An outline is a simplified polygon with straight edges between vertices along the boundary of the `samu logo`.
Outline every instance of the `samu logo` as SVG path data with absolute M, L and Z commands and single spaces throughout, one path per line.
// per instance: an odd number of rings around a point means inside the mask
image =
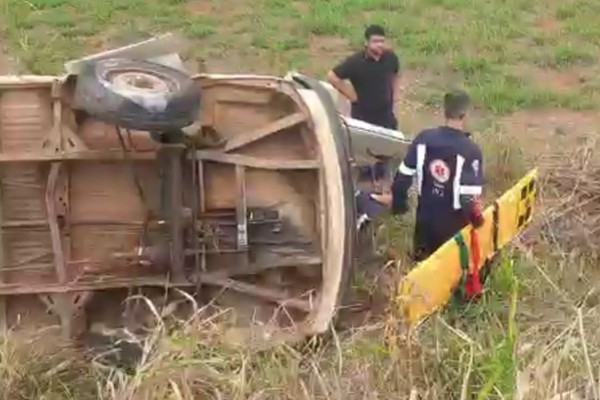
M 443 160 L 437 159 L 432 161 L 429 165 L 429 169 L 431 174 L 436 181 L 443 184 L 447 182 L 450 178 L 450 170 L 447 164 Z

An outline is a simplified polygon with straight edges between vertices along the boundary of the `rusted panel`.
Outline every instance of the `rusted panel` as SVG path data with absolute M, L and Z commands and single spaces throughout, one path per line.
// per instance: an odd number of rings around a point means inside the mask
M 242 88 L 232 87 L 225 91 L 223 90 L 216 93 L 216 101 L 220 103 L 226 103 L 234 105 L 240 105 L 256 107 L 257 106 L 265 106 L 273 99 L 273 94 L 270 90 L 258 89 L 250 90 Z
M 105 150 L 109 149 L 118 150 L 122 150 L 117 134 L 116 127 L 91 118 L 87 118 L 77 127 L 77 134 L 89 149 L 96 150 Z M 123 130 L 123 134 L 127 148 L 138 152 L 153 151 L 158 148 L 157 142 L 152 141 L 147 132 Z
M 72 163 L 71 184 L 71 219 L 76 220 L 90 219 L 105 220 L 142 220 L 145 215 L 145 210 L 132 178 L 131 166 L 123 162 L 94 162 L 80 161 Z M 158 210 L 158 175 L 157 166 L 148 162 L 136 162 L 135 167 L 150 206 L 153 210 Z
M 250 130 L 256 129 L 278 118 L 281 113 L 275 112 L 272 108 L 266 107 L 258 107 L 254 105 L 239 103 L 230 103 L 216 102 L 213 110 L 214 120 L 213 127 L 227 139 L 246 132 Z M 248 115 L 252 115 L 251 119 Z
M 92 162 L 81 161 L 72 164 L 70 195 L 70 217 L 74 220 L 107 220 L 112 221 L 145 220 L 145 209 L 132 178 L 130 163 Z M 90 225 L 86 226 L 72 226 L 72 256 L 74 260 L 89 258 L 93 259 L 106 257 L 108 253 L 115 251 L 124 251 L 129 250 L 138 245 L 141 227 L 125 227 L 121 225 Z M 136 162 L 135 167 L 145 192 L 148 205 L 158 214 L 158 177 L 155 164 L 144 162 Z
M 244 155 L 273 161 L 273 165 L 282 164 L 282 169 L 286 168 L 285 162 L 299 161 L 312 160 L 314 164 L 318 165 L 311 149 L 307 147 L 306 143 L 302 136 L 297 134 L 299 128 L 289 128 L 280 131 L 263 140 L 252 143 L 239 150 L 238 153 Z
M 13 90 L 4 92 L 0 100 L 0 127 L 2 134 L 1 138 L 2 142 L 2 149 L 4 153 L 17 152 L 39 152 L 43 141 L 52 127 L 52 104 L 50 96 L 50 90 Z
M 3 154 L 30 152 L 41 152 L 43 140 L 52 127 L 52 109 L 49 90 L 42 89 L 6 90 L 0 99 L 0 140 Z M 4 165 L 1 170 L 1 175 L 3 190 L 2 212 L 5 221 L 46 219 L 44 196 L 46 183 L 44 177 L 49 168 L 41 163 Z M 46 266 L 52 265 L 52 250 L 49 231 L 47 227 L 32 229 L 5 229 L 4 242 L 6 246 L 5 263 L 7 267 L 16 265 L 29 268 L 25 270 L 10 270 L 5 276 L 6 282 L 21 282 L 25 283 L 46 282 L 53 280 L 53 271 Z M 36 254 L 45 255 L 30 262 L 31 256 Z
M 5 221 L 20 220 L 25 220 L 46 219 L 46 214 L 44 201 L 45 181 L 42 174 L 47 171 L 47 167 L 39 164 L 17 164 L 15 165 L 6 165 L 2 166 L 1 173 L 3 187 L 4 191 L 3 202 Z

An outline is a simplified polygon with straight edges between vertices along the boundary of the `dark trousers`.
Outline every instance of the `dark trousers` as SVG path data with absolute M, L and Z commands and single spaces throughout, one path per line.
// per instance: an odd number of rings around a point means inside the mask
M 425 260 L 447 241 L 450 238 L 443 235 L 441 235 L 435 231 L 435 227 L 430 224 L 419 223 L 419 221 L 416 222 L 413 240 L 413 260 L 419 262 Z
M 418 208 L 413 239 L 413 259 L 418 262 L 422 261 L 431 255 L 447 241 L 450 239 L 466 225 L 462 219 L 454 213 L 448 213 L 448 215 L 425 215 Z
M 358 108 L 357 104 L 352 104 L 351 115 L 353 118 L 382 127 L 390 129 L 397 130 L 398 123 L 392 109 L 384 112 L 366 112 Z M 386 160 L 381 160 L 372 165 L 361 167 L 359 171 L 359 179 L 362 181 L 368 181 L 381 180 L 387 176 L 389 167 Z

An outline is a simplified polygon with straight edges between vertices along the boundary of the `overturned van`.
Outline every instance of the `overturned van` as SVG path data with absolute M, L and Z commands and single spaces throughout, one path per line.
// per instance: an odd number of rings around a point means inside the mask
M 66 76 L 0 76 L 0 160 L 2 164 L 0 203 L 2 233 L 0 281 L 0 322 L 5 329 L 59 321 L 64 337 L 81 337 L 97 323 L 125 324 L 129 315 L 123 299 L 142 290 L 162 294 L 177 293 L 203 306 L 232 310 L 234 328 L 262 327 L 260 332 L 283 333 L 298 337 L 325 331 L 334 316 L 354 261 L 356 219 L 352 166 L 373 161 L 373 156 L 401 156 L 406 142 L 398 132 L 387 131 L 341 116 L 329 89 L 320 82 L 297 73 L 285 77 L 205 74 L 191 77 L 178 66 L 178 58 L 163 50 L 172 48 L 171 37 L 164 37 L 68 63 Z

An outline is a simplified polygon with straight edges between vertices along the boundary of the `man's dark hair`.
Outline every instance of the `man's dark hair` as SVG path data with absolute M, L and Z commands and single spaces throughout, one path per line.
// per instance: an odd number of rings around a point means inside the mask
M 365 39 L 369 40 L 372 36 L 384 36 L 385 38 L 385 31 L 383 27 L 379 25 L 373 24 L 374 25 L 370 25 L 366 28 L 364 33 Z
M 456 120 L 464 118 L 470 106 L 470 98 L 468 94 L 464 91 L 460 90 L 453 90 L 453 91 L 446 93 L 444 97 L 444 110 L 445 118 L 448 119 Z

